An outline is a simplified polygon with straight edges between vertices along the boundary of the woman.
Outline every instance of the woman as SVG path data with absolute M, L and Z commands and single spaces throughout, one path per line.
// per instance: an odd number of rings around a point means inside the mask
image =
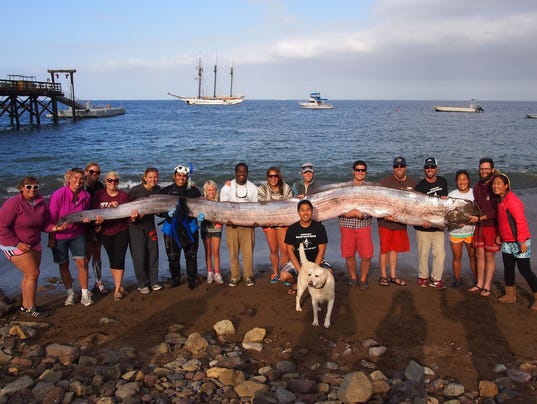
M 501 243 L 502 258 L 504 265 L 505 295 L 501 296 L 498 300 L 503 303 L 516 303 L 515 276 L 515 264 L 519 271 L 528 283 L 532 291 L 534 297 L 534 301 L 530 308 L 537 311 L 537 276 L 532 272 L 530 260 L 531 254 L 531 237 L 524 211 L 523 203 L 520 200 L 511 190 L 509 178 L 503 172 L 495 175 L 492 184 L 492 191 L 500 198 L 497 207 L 498 230 Z
M 286 235 L 287 227 L 283 226 L 272 226 L 263 228 L 270 251 L 270 257 L 273 273 L 270 280 L 272 284 L 279 282 L 279 269 L 289 261 L 289 258 L 284 240 Z M 267 183 L 263 184 L 258 187 L 258 201 L 263 202 L 291 198 L 293 194 L 291 189 L 283 180 L 281 172 L 278 167 L 272 166 L 267 171 Z
M 464 225 L 463 227 L 455 229 L 449 232 L 449 237 L 452 253 L 452 268 L 455 280 L 452 287 L 460 287 L 462 284 L 461 274 L 462 268 L 462 258 L 463 246 L 465 247 L 468 255 L 469 264 L 473 274 L 474 280 L 477 281 L 476 260 L 475 251 L 472 245 L 472 241 L 475 225 Z M 467 170 L 458 170 L 455 175 L 457 189 L 450 192 L 448 196 L 452 198 L 456 198 L 474 201 L 473 190 L 470 186 L 470 178 Z
M 207 283 L 210 284 L 214 281 L 218 284 L 222 284 L 223 280 L 220 271 L 220 248 L 222 236 L 222 224 L 204 220 L 202 220 L 201 227 L 201 238 L 202 238 L 205 250 L 205 256 L 207 271 Z M 203 186 L 203 196 L 207 199 L 215 201 L 218 201 L 218 191 L 217 184 L 211 180 L 207 180 Z
M 67 292 L 67 296 L 64 305 L 69 306 L 74 305 L 76 297 L 73 290 L 73 280 L 69 268 L 69 250 L 72 255 L 78 270 L 78 276 L 81 289 L 81 303 L 85 306 L 90 306 L 94 303 L 93 298 L 88 289 L 88 269 L 86 257 L 85 224 L 81 223 L 70 223 L 62 230 L 57 232 L 51 247 L 55 263 L 59 264 L 60 275 Z M 89 209 L 91 197 L 83 188 L 85 174 L 83 169 L 76 167 L 68 171 L 66 178 L 67 184 L 54 192 L 50 199 L 49 205 L 50 219 L 51 223 L 56 223 L 65 215 Z
M 44 198 L 38 194 L 39 184 L 36 178 L 27 175 L 18 185 L 19 194 L 5 201 L 0 210 L 0 247 L 8 259 L 23 275 L 21 285 L 22 299 L 21 312 L 31 317 L 44 317 L 46 314 L 38 310 L 35 303 L 37 285 L 42 252 L 41 241 L 41 231 L 52 232 L 64 228 L 49 223 L 49 213 Z
M 129 244 L 129 218 L 107 220 L 95 226 L 96 231 L 101 233 L 101 240 L 109 259 L 111 272 L 114 282 L 114 300 L 119 301 L 127 294 L 126 290 L 122 287 L 122 282 L 124 274 L 126 252 Z M 120 204 L 129 202 L 129 197 L 126 192 L 119 190 L 119 177 L 116 171 L 109 171 L 105 176 L 105 188 L 97 191 L 92 200 L 92 209 L 112 208 L 120 205 Z
M 143 294 L 147 294 L 153 291 L 161 290 L 162 286 L 158 282 L 158 273 L 159 251 L 157 234 L 154 214 L 149 214 L 144 216 L 140 216 L 137 211 L 133 211 L 131 217 L 131 222 L 129 225 L 130 251 L 133 262 L 134 270 L 138 285 L 138 291 Z M 159 175 L 158 169 L 149 166 L 145 171 L 142 179 L 142 183 L 135 186 L 130 189 L 128 195 L 130 201 L 160 193 L 160 186 L 158 185 Z
M 94 291 L 106 296 L 108 292 L 102 280 L 101 242 L 100 237 L 95 231 L 94 225 L 90 224 L 87 224 L 85 229 L 86 243 L 86 255 L 88 266 L 92 259 L 92 267 L 95 279 Z M 89 193 L 92 198 L 97 190 L 104 189 L 104 184 L 99 179 L 101 172 L 100 166 L 95 162 L 91 162 L 86 165 L 85 172 L 85 181 L 84 188 Z

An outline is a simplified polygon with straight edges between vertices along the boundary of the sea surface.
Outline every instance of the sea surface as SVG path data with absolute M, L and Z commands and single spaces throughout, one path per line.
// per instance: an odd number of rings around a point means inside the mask
M 213 179 L 220 185 L 227 179 L 233 178 L 234 165 L 242 160 L 250 166 L 250 179 L 258 183 L 264 181 L 266 171 L 272 164 L 280 167 L 287 182 L 291 183 L 300 178 L 299 171 L 302 162 L 313 162 L 317 181 L 324 184 L 349 180 L 354 159 L 363 159 L 369 164 L 369 180 L 378 180 L 390 172 L 392 159 L 399 154 L 408 161 L 408 173 L 418 178 L 422 176 L 423 160 L 430 155 L 438 158 L 441 173 L 454 188 L 454 171 L 465 168 L 471 172 L 473 182 L 477 179 L 478 160 L 482 157 L 493 157 L 498 168 L 510 174 L 514 189 L 537 188 L 537 120 L 525 118 L 527 113 L 537 113 L 537 102 L 480 102 L 486 112 L 473 114 L 433 112 L 432 105 L 466 105 L 466 101 L 330 101 L 335 105 L 333 110 L 303 110 L 298 107 L 298 101 L 250 100 L 235 106 L 188 106 L 177 100 L 158 101 L 104 101 L 114 106 L 126 106 L 126 115 L 108 118 L 73 121 L 64 119 L 58 124 L 46 123 L 38 127 L 26 123 L 19 131 L 11 129 L 6 114 L 0 120 L 0 201 L 15 194 L 18 181 L 25 175 L 34 175 L 41 181 L 43 195 L 47 195 L 60 186 L 66 169 L 95 161 L 101 165 L 102 171 L 115 170 L 120 174 L 121 187 L 128 188 L 137 183 L 146 166 L 156 166 L 161 172 L 161 185 L 170 182 L 174 167 L 179 164 L 193 164 L 193 180 L 201 186 L 206 179 Z

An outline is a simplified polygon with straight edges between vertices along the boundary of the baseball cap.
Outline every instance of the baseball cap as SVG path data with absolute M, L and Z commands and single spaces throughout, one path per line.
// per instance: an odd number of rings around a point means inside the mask
M 190 172 L 190 170 L 188 167 L 181 165 L 175 166 L 174 173 L 184 174 L 186 176 L 188 176 Z
M 406 167 L 407 163 L 406 164 L 406 159 L 403 157 L 399 156 L 395 158 L 394 157 L 393 163 L 393 167 L 399 166 L 403 166 Z
M 433 157 L 429 157 L 425 159 L 424 163 L 424 167 L 428 166 L 432 166 L 436 167 L 438 166 L 436 158 Z
M 313 173 L 314 172 L 314 168 L 313 164 L 308 162 L 303 164 L 301 170 L 302 173 L 311 172 Z

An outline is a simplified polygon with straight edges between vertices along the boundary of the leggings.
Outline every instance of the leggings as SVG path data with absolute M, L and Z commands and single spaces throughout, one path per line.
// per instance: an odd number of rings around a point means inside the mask
M 533 293 L 537 293 L 537 276 L 533 273 L 531 269 L 530 258 L 516 258 L 513 254 L 502 253 L 502 258 L 504 265 L 504 277 L 506 286 L 515 286 L 515 263 L 519 271 L 529 285 Z

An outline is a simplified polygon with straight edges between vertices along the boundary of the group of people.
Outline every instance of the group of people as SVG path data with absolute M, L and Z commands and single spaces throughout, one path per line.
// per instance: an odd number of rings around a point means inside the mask
M 0 246 L 6 256 L 23 274 L 21 312 L 33 317 L 45 315 L 36 306 L 35 299 L 41 254 L 41 232 L 49 232 L 49 244 L 67 294 L 64 305 L 74 305 L 77 299 L 69 266 L 69 252 L 77 266 L 82 305 L 90 307 L 94 302 L 89 286 L 89 265 L 91 261 L 95 282 L 93 293 L 108 294 L 102 278 L 101 244 L 107 253 L 114 286 L 113 299 L 119 301 L 128 293 L 123 286 L 126 253 L 129 245 L 139 292 L 145 294 L 162 289 L 158 273 L 159 249 L 155 214 L 141 215 L 134 209 L 127 218 L 104 220 L 98 214 L 95 222 L 85 219 L 82 223 L 58 224 L 63 216 L 88 209 L 111 208 L 155 194 L 173 195 L 179 198 L 204 198 L 225 202 L 263 202 L 298 197 L 297 222 L 289 226 L 268 226 L 263 228 L 269 249 L 272 271 L 270 283 L 285 282 L 295 292 L 300 263 L 298 248 L 302 242 L 308 259 L 332 271 L 324 256 L 328 238 L 323 224 L 312 219 L 314 207 L 306 197 L 320 189 L 314 181 L 314 164 L 304 163 L 301 169 L 302 179 L 291 186 L 285 183 L 280 169 L 274 165 L 266 171 L 266 182 L 258 186 L 248 180 L 248 165 L 242 162 L 235 165 L 235 178 L 225 183 L 220 190 L 214 180 L 205 181 L 201 192 L 192 181 L 192 168 L 186 165 L 175 166 L 171 184 L 163 188 L 158 185 L 159 171 L 153 167 L 146 168 L 141 182 L 126 192 L 119 188 L 119 174 L 115 171 L 106 172 L 102 183 L 100 165 L 92 161 L 83 169 L 75 167 L 65 174 L 65 185 L 52 194 L 48 206 L 39 192 L 38 179 L 28 176 L 20 182 L 18 195 L 7 200 L 0 210 Z M 479 211 L 466 226 L 449 231 L 455 288 L 461 286 L 463 245 L 467 251 L 475 285 L 468 290 L 489 297 L 495 266 L 495 253 L 501 250 L 504 264 L 505 294 L 498 300 L 507 303 L 516 301 L 515 265 L 527 281 L 537 301 L 537 279 L 530 267 L 531 241 L 522 203 L 511 190 L 509 177 L 495 170 L 492 158 L 482 158 L 479 163 L 480 181 L 471 189 L 467 170 L 456 171 L 456 189 L 448 193 L 447 181 L 438 174 L 438 161 L 433 157 L 426 158 L 423 165 L 424 177 L 419 183 L 408 175 L 406 158 L 398 156 L 393 161 L 393 172 L 381 181 L 382 185 L 416 191 L 439 198 L 454 197 L 473 201 Z M 224 228 L 230 263 L 230 286 L 237 286 L 243 281 L 248 286 L 254 286 L 253 255 L 255 240 L 254 227 L 219 224 L 205 219 L 203 214 L 196 218 L 189 218 L 178 203 L 177 208 L 161 213 L 163 238 L 171 277 L 170 288 L 182 283 L 180 256 L 184 255 L 188 287 L 192 289 L 199 285 L 197 254 L 200 235 L 204 246 L 208 283 L 224 284 L 220 266 L 220 246 Z M 374 251 L 371 231 L 372 217 L 357 208 L 338 217 L 341 237 L 340 246 L 349 277 L 349 286 L 369 289 L 368 276 Z M 415 226 L 418 257 L 417 283 L 421 286 L 444 290 L 445 232 L 425 221 L 419 226 Z M 380 286 L 406 286 L 407 282 L 397 276 L 398 253 L 411 251 L 406 224 L 396 222 L 396 217 L 378 218 Z M 344 185 L 366 185 L 367 162 L 359 159 L 352 164 L 352 180 Z M 431 251 L 433 256 L 431 272 L 428 265 Z M 243 277 L 240 270 L 240 255 L 242 255 Z M 537 310 L 535 301 L 530 308 Z M 358 272 L 357 253 L 360 259 Z

